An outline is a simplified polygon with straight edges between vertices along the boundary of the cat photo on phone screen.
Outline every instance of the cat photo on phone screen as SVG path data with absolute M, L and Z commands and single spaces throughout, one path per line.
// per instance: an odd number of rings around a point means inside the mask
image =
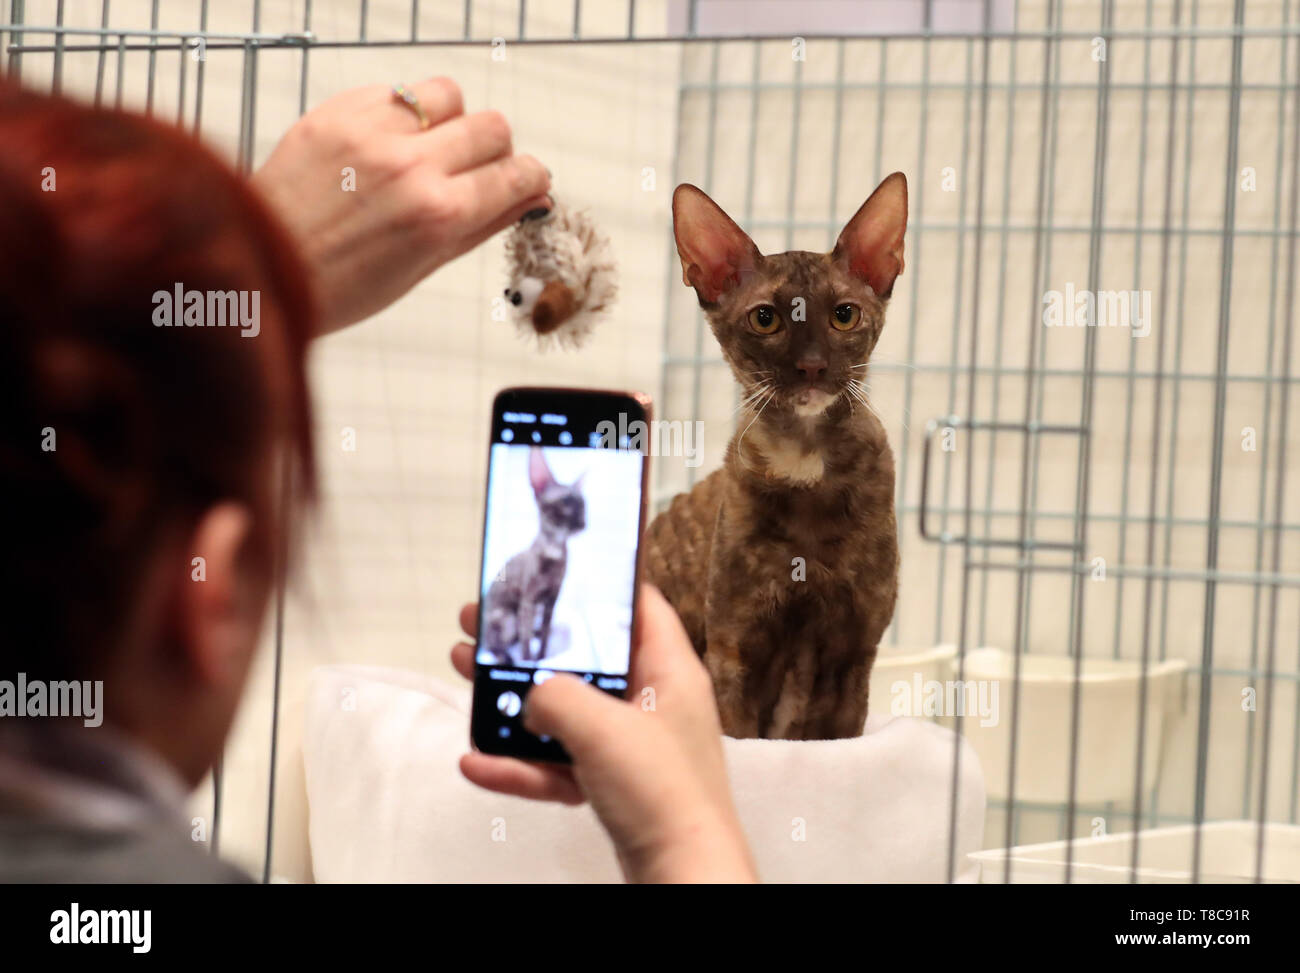
M 557 483 L 539 446 L 529 449 L 529 481 L 536 499 L 540 523 L 538 535 L 531 545 L 508 561 L 488 590 L 484 614 L 485 626 L 483 644 L 488 651 L 515 664 L 535 663 L 545 658 L 550 648 L 550 637 L 554 608 L 566 575 L 568 538 L 586 527 L 586 507 L 581 488 L 582 477 L 567 486 Z
M 640 472 L 640 456 L 623 451 L 496 444 L 501 455 L 494 459 L 487 535 L 479 661 L 484 664 L 550 668 L 584 672 L 617 672 L 622 661 L 603 657 L 626 639 L 618 636 L 630 628 L 632 583 L 628 573 L 634 569 L 638 507 L 628 497 L 635 498 Z

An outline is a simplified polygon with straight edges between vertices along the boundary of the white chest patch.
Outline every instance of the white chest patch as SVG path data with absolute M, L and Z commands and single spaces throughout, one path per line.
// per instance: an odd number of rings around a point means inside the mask
M 811 483 L 819 481 L 825 473 L 825 465 L 822 456 L 816 452 L 805 452 L 798 446 L 785 440 L 774 440 L 763 436 L 758 446 L 761 454 L 771 475 L 798 483 Z

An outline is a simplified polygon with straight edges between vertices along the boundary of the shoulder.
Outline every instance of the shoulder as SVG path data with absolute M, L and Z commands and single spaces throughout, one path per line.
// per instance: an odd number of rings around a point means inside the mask
M 205 846 L 190 841 L 185 834 L 163 829 L 146 832 L 98 832 L 41 821 L 0 819 L 0 883 L 165 883 L 226 884 L 251 882 L 251 878 L 239 869 L 208 853 Z

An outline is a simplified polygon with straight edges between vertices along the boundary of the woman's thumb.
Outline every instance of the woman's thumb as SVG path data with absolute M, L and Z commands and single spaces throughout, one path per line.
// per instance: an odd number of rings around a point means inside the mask
M 575 758 L 579 759 L 601 740 L 617 732 L 616 727 L 627 715 L 626 704 L 572 675 L 559 674 L 534 687 L 527 696 L 523 724 L 532 733 L 557 738 Z

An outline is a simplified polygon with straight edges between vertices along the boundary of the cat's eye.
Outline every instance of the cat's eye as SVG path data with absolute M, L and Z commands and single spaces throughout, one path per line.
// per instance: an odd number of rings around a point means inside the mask
M 860 310 L 857 306 L 849 303 L 841 303 L 835 307 L 832 316 L 832 323 L 835 330 L 846 331 L 854 330 L 861 318 Z
M 769 305 L 762 305 L 753 309 L 749 312 L 748 319 L 750 326 L 756 333 L 764 335 L 772 334 L 779 330 L 781 325 L 781 320 L 773 306 Z

